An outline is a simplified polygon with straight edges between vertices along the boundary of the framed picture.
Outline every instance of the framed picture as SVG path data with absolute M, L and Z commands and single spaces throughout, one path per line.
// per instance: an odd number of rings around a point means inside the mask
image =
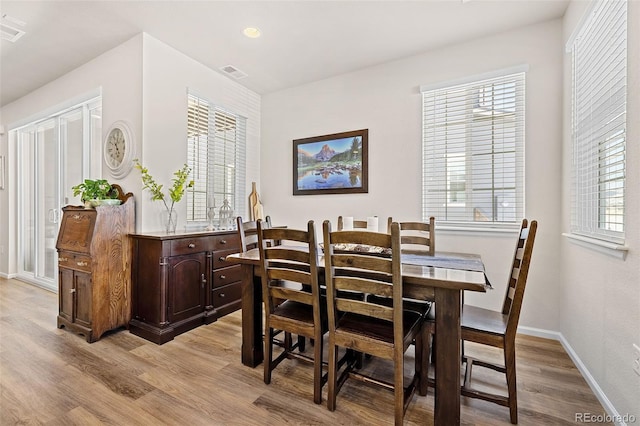
M 301 139 L 293 140 L 293 195 L 368 193 L 368 129 L 358 130 Z

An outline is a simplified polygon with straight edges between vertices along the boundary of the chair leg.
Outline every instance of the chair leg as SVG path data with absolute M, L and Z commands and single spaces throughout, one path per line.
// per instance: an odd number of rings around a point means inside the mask
M 394 362 L 394 411 L 395 425 L 400 426 L 403 424 L 404 412 L 404 354 L 401 354 L 399 359 Z
M 323 349 L 322 338 L 321 336 L 317 336 L 315 340 L 314 349 L 314 403 L 321 404 L 322 400 L 322 353 Z
M 272 357 L 273 353 L 272 344 L 274 333 L 272 328 L 268 327 L 265 331 L 264 346 L 264 358 L 263 362 L 264 370 L 264 384 L 270 384 L 271 379 L 272 361 Z
M 330 411 L 335 411 L 336 407 L 337 379 L 337 348 L 331 338 L 329 341 L 329 348 L 328 353 L 329 357 L 328 362 L 328 384 L 327 407 Z
M 512 345 L 505 345 L 504 351 L 504 355 L 508 392 L 508 398 L 510 414 L 510 420 L 512 424 L 518 424 L 517 401 L 516 370 L 516 366 L 515 347 Z
M 298 348 L 299 352 L 304 352 L 306 347 L 306 340 L 304 336 L 300 336 L 300 334 L 297 339 L 298 343 Z
M 466 387 L 468 387 L 470 382 L 472 372 L 473 364 L 473 358 L 463 357 L 463 362 L 465 362 L 464 385 Z
M 428 389 L 429 351 L 429 343 L 430 333 L 427 327 L 423 325 L 421 331 L 420 335 L 416 340 L 416 352 L 415 356 L 416 360 L 416 370 L 419 375 L 419 387 L 418 392 L 420 396 L 426 396 Z

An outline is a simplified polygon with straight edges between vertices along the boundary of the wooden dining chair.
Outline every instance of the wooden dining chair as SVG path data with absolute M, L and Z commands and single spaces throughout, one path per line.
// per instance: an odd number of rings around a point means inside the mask
M 237 226 L 237 230 L 240 240 L 240 245 L 243 252 L 245 252 L 258 246 L 258 240 L 257 221 L 250 221 L 244 222 L 241 216 L 236 217 Z M 272 228 L 270 216 L 266 216 L 262 223 L 263 228 Z
M 403 309 L 399 225 L 392 224 L 390 234 L 355 230 L 331 232 L 331 222 L 325 220 L 323 224 L 325 271 L 329 327 L 329 368 L 327 406 L 333 412 L 336 408 L 337 394 L 347 378 L 355 378 L 373 384 L 379 385 L 394 392 L 394 417 L 396 425 L 402 424 L 405 412 L 422 377 L 426 380 L 426 371 L 422 367 L 424 353 L 421 339 L 422 317 L 418 312 Z M 390 383 L 357 371 L 356 357 L 350 362 L 345 363 L 339 377 L 338 347 L 393 361 L 394 381 Z M 338 252 L 334 251 L 335 244 L 366 244 L 391 249 L 391 256 L 373 256 L 365 254 Z M 392 307 L 363 300 L 355 300 L 342 297 L 340 290 L 362 292 L 393 299 Z M 414 373 L 408 386 L 404 386 L 404 354 L 415 339 L 416 345 Z
M 322 388 L 327 376 L 322 374 L 323 335 L 327 332 L 326 319 L 326 304 L 321 302 L 317 264 L 318 255 L 314 222 L 308 221 L 307 231 L 284 228 L 264 228 L 261 220 L 258 220 L 258 245 L 260 253 L 260 265 L 263 297 L 265 313 L 264 363 L 264 382 L 268 385 L 271 381 L 272 371 L 286 358 L 293 358 L 312 363 L 314 367 L 314 402 L 320 405 L 322 398 Z M 299 351 L 299 343 L 292 344 L 291 333 L 313 339 L 314 354 L 312 358 Z M 276 331 L 285 331 L 283 350 L 274 360 L 273 356 L 273 344 L 280 346 L 274 339 Z M 294 246 L 286 245 L 271 246 L 268 241 L 279 240 L 284 243 L 304 244 L 305 250 L 298 249 Z M 295 288 L 292 283 L 299 284 Z
M 399 222 L 401 239 L 401 250 L 410 250 L 423 251 L 432 256 L 435 256 L 435 219 L 432 215 L 427 222 L 413 221 Z M 387 224 L 387 232 L 390 232 L 391 225 L 393 221 L 393 217 L 388 217 Z
M 354 219 L 353 222 L 353 229 L 367 229 L 367 222 L 366 218 L 365 220 Z M 337 230 L 341 232 L 344 228 L 344 221 L 343 216 L 339 216 L 338 218 L 337 225 Z
M 461 389 L 462 395 L 492 402 L 510 408 L 510 422 L 516 425 L 518 421 L 517 404 L 516 363 L 515 340 L 529 269 L 537 228 L 537 221 L 533 220 L 529 225 L 527 219 L 523 219 L 513 259 L 502 310 L 498 312 L 470 305 L 463 305 L 461 322 L 462 354 L 462 362 L 466 363 L 465 370 L 464 383 Z M 485 367 L 506 374 L 508 396 L 496 395 L 472 389 L 470 385 L 472 369 L 474 365 Z M 473 342 L 503 349 L 504 366 L 483 360 L 477 359 L 464 355 L 464 341 Z M 424 327 L 437 336 L 437 324 L 429 320 Z
M 435 254 L 435 220 L 432 216 L 428 222 L 398 222 L 400 233 L 400 241 L 401 253 L 408 250 L 425 253 L 432 256 Z M 420 313 L 425 317 L 428 315 L 433 303 L 429 301 L 412 299 L 404 297 L 404 303 L 405 309 L 412 309 Z M 392 217 L 389 217 L 387 223 L 387 233 L 391 232 Z M 379 303 L 385 303 L 382 299 L 378 298 Z M 425 347 L 428 347 L 427 341 L 424 341 Z M 391 304 L 388 299 L 386 303 Z

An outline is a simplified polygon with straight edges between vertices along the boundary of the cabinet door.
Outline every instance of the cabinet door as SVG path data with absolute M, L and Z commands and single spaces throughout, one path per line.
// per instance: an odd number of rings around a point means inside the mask
M 63 268 L 59 268 L 59 287 L 58 291 L 59 303 L 59 315 L 68 321 L 73 321 L 74 286 L 74 275 L 73 270 Z
M 206 291 L 205 290 L 207 277 L 206 258 L 205 253 L 195 253 L 190 255 L 170 257 L 169 262 L 169 305 L 168 310 L 169 322 L 174 323 L 186 319 L 204 312 Z
M 75 316 L 74 321 L 80 325 L 91 328 L 92 308 L 92 295 L 91 274 L 84 272 L 74 271 L 75 293 Z

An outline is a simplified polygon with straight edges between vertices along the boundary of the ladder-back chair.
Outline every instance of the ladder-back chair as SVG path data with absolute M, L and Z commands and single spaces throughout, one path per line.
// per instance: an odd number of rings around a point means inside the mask
M 515 340 L 529 269 L 537 228 L 537 221 L 533 220 L 529 225 L 527 219 L 523 219 L 513 259 L 504 301 L 502 311 L 498 312 L 470 305 L 462 305 L 461 334 L 463 346 L 462 362 L 466 364 L 465 370 L 464 383 L 461 389 L 461 395 L 469 397 L 478 398 L 504 406 L 509 407 L 511 423 L 518 424 L 517 405 L 516 363 Z M 475 365 L 485 367 L 506 374 L 508 396 L 496 395 L 470 388 L 472 368 Z M 485 360 L 475 359 L 464 354 L 464 341 L 473 342 L 503 349 L 504 365 L 499 365 Z M 437 336 L 437 324 L 432 321 L 427 321 L 426 328 Z
M 280 362 L 286 358 L 293 358 L 312 363 L 314 367 L 314 402 L 320 405 L 322 397 L 322 387 L 327 377 L 322 375 L 322 364 L 323 334 L 327 332 L 326 321 L 326 304 L 321 303 L 317 264 L 318 254 L 314 221 L 308 221 L 307 231 L 284 228 L 262 228 L 262 221 L 258 219 L 258 245 L 260 252 L 260 264 L 265 315 L 264 361 L 264 383 L 270 384 L 272 372 Z M 314 342 L 314 353 L 313 358 L 294 350 L 299 349 L 299 344 L 292 345 L 291 334 L 311 338 Z M 283 351 L 273 360 L 273 345 L 278 343 L 273 341 L 276 331 L 283 331 L 285 335 Z M 267 242 L 278 239 L 284 245 L 272 246 Z M 285 243 L 304 244 L 304 251 Z
M 328 408 L 333 412 L 336 408 L 336 397 L 344 382 L 350 377 L 381 386 L 394 392 L 394 416 L 396 425 L 402 424 L 404 413 L 420 381 L 423 370 L 422 330 L 423 318 L 418 312 L 403 309 L 399 225 L 392 224 L 390 234 L 355 230 L 331 232 L 331 223 L 325 220 L 323 226 L 325 267 L 329 329 L 329 349 Z M 358 363 L 354 360 L 346 363 L 339 377 L 338 347 L 393 361 L 394 381 L 389 383 L 356 371 Z M 335 244 L 364 244 L 391 249 L 391 256 L 374 256 L 356 253 L 334 252 Z M 416 349 L 414 373 L 408 386 L 404 387 L 404 354 L 415 339 Z M 392 299 L 392 307 L 364 300 L 353 300 L 342 296 L 342 290 L 360 292 Z

